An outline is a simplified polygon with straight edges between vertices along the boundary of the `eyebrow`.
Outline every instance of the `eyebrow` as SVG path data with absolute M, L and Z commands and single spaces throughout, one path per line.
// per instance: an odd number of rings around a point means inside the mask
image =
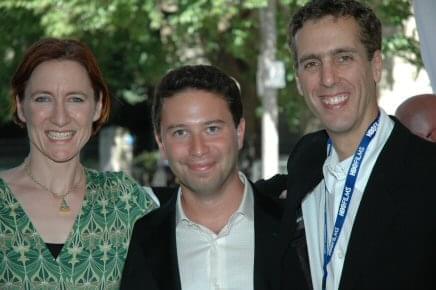
M 219 119 L 215 119 L 217 120 L 213 120 L 205 122 L 204 125 L 209 125 L 218 123 L 220 124 L 224 124 L 225 122 L 226 121 Z
M 183 123 L 179 123 L 177 124 L 170 125 L 165 129 L 168 130 L 180 129 L 184 128 L 189 127 L 189 124 Z M 211 120 L 204 122 L 200 123 L 200 125 L 204 126 L 204 125 L 208 126 L 208 125 L 220 123 L 218 124 L 224 124 L 225 122 L 226 121 L 219 119 L 215 119 L 217 120 Z
M 30 96 L 32 97 L 38 94 L 45 94 L 52 95 L 51 92 L 44 90 L 38 90 L 36 91 L 31 93 Z
M 31 93 L 30 96 L 32 97 L 38 94 L 44 94 L 53 95 L 53 93 L 49 91 L 45 90 L 36 90 L 36 91 Z M 71 91 L 66 94 L 67 96 L 70 95 L 81 95 L 87 97 L 89 95 L 82 91 Z
M 82 95 L 88 97 L 88 94 L 84 93 L 86 92 L 80 91 L 70 91 L 72 92 L 68 92 L 67 95 Z
M 356 54 L 358 49 L 345 47 L 346 48 L 339 48 L 326 52 L 328 53 L 318 54 L 314 54 L 314 53 L 302 56 L 298 61 L 298 64 L 300 64 L 308 60 L 315 59 L 319 60 L 320 59 L 325 55 L 335 55 L 343 53 L 349 53 Z
M 187 126 L 184 124 L 175 124 L 173 125 L 169 125 L 169 126 L 164 129 L 166 130 L 171 130 L 184 128 Z
M 357 49 L 353 48 L 341 48 L 333 50 L 332 54 L 335 55 L 342 53 L 350 53 L 355 54 L 357 53 Z
M 309 60 L 316 59 L 320 59 L 320 55 L 314 54 L 307 54 L 309 55 L 305 55 L 298 59 L 298 64 L 300 64 Z

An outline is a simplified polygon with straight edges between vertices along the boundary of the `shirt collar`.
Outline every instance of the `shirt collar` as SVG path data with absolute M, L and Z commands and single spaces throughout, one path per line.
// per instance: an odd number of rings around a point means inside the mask
M 340 161 L 337 153 L 333 145 L 332 148 L 331 153 L 326 160 L 323 166 L 323 174 L 324 174 L 327 191 L 330 193 L 334 192 L 334 183 L 344 181 L 346 177 L 353 158 L 353 155 L 344 160 Z M 379 151 L 377 149 L 384 145 L 392 130 L 394 125 L 394 123 L 383 109 L 379 108 L 380 112 L 380 116 L 379 125 L 378 129 L 374 138 L 369 145 L 363 161 L 365 163 L 368 159 L 372 158 L 374 154 L 378 154 Z
M 254 204 L 253 189 L 250 183 L 244 173 L 240 172 L 239 173 L 239 177 L 243 183 L 244 185 L 244 192 L 243 197 L 241 201 L 241 203 L 236 213 L 240 214 L 248 218 L 249 219 L 254 220 Z
M 231 216 L 228 223 L 230 223 L 238 216 L 243 216 L 250 220 L 254 220 L 254 206 L 253 189 L 250 183 L 244 173 L 239 172 L 239 177 L 244 185 L 244 191 L 241 203 L 238 208 Z M 188 222 L 193 223 L 186 215 L 183 209 L 181 202 L 181 198 L 182 192 L 181 187 L 179 187 L 177 195 L 176 208 L 176 226 L 183 220 Z

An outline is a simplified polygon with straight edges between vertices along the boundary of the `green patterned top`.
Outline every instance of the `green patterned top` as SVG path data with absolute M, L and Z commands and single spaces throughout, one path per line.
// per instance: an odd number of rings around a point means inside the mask
M 0 178 L 0 289 L 68 289 L 118 289 L 130 239 L 133 226 L 136 220 L 157 207 L 156 203 L 145 190 L 125 174 L 110 172 L 101 173 L 90 169 L 86 169 L 87 183 L 87 190 L 81 210 L 76 219 L 72 229 L 58 257 L 55 259 L 5 182 Z

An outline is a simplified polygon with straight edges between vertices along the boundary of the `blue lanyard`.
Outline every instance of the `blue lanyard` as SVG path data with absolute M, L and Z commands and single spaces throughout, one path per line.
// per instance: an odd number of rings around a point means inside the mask
M 341 199 L 339 208 L 337 213 L 330 243 L 329 246 L 327 240 L 327 213 L 326 202 L 325 200 L 324 223 L 324 253 L 323 270 L 322 289 L 326 290 L 326 283 L 328 272 L 327 267 L 330 262 L 337 242 L 342 229 L 352 196 L 354 190 L 357 177 L 360 167 L 368 146 L 375 135 L 379 125 L 380 113 L 378 116 L 369 127 L 366 132 L 353 157 L 353 159 L 348 171 Z M 327 145 L 328 147 L 328 156 L 331 152 L 332 142 L 330 138 Z

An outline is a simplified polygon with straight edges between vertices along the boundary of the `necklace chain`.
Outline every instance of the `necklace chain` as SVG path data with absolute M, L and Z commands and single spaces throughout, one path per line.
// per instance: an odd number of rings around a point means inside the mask
M 84 169 L 82 166 L 82 173 L 78 182 L 64 193 L 58 193 L 51 190 L 46 186 L 40 182 L 32 175 L 30 167 L 30 160 L 28 160 L 25 164 L 25 172 L 32 181 L 39 186 L 44 190 L 50 193 L 53 197 L 58 199 L 62 199 L 59 209 L 60 212 L 66 213 L 70 212 L 70 208 L 65 198 L 76 189 L 79 185 L 82 179 L 82 176 L 84 176 Z

